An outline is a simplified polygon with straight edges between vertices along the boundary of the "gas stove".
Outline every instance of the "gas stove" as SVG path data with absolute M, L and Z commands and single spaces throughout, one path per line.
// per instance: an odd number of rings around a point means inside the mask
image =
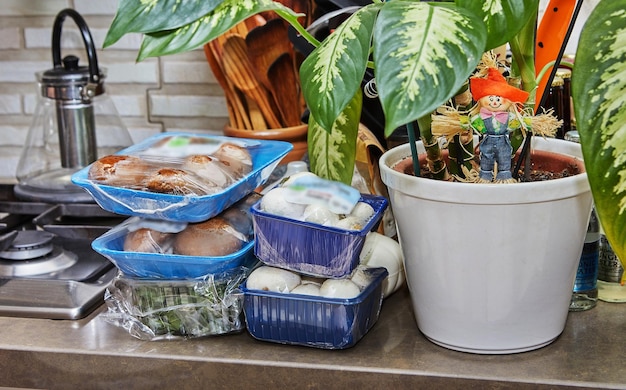
M 104 291 L 117 273 L 117 269 L 104 257 L 91 248 L 91 241 L 123 221 L 124 217 L 103 210 L 95 203 L 68 203 L 54 204 L 21 200 L 15 197 L 13 185 L 0 184 L 0 316 L 28 317 L 54 319 L 77 319 L 85 317 L 103 303 Z

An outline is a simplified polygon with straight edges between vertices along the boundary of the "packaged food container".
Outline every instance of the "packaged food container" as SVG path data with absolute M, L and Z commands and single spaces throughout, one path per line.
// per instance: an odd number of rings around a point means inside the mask
M 201 277 L 207 274 L 220 273 L 241 266 L 251 266 L 257 263 L 253 250 L 254 243 L 252 221 L 250 211 L 251 204 L 260 198 L 260 194 L 252 193 L 218 215 L 204 222 L 192 224 L 168 221 L 148 220 L 137 217 L 130 218 L 93 241 L 92 248 L 97 252 L 108 258 L 124 275 L 141 278 L 172 279 L 188 279 Z
M 107 258 L 125 275 L 140 278 L 163 279 L 184 279 L 197 278 L 209 273 L 217 273 L 240 266 L 253 265 L 256 260 L 253 251 L 254 242 L 250 241 L 240 250 L 230 255 L 214 257 L 188 256 L 169 254 L 134 252 L 127 252 L 123 250 L 123 244 L 126 233 L 120 230 L 110 234 L 106 234 L 93 241 L 92 246 L 94 250 Z
M 378 319 L 383 300 L 382 281 L 388 276 L 385 268 L 371 268 L 372 281 L 357 297 L 348 299 L 327 298 L 314 296 L 247 289 L 245 281 L 241 286 L 244 296 L 244 307 L 246 327 L 252 336 L 259 340 L 284 344 L 300 345 L 326 349 L 345 349 L 353 346 L 368 332 Z
M 183 133 L 162 133 L 120 151 L 114 155 L 102 158 L 72 175 L 72 182 L 86 190 L 103 209 L 117 214 L 164 220 L 187 222 L 198 222 L 206 220 L 218 214 L 264 183 L 281 160 L 293 147 L 290 143 L 281 141 L 269 141 Z M 214 158 L 225 144 L 244 149 L 247 157 L 245 166 L 233 166 L 244 160 L 236 158 L 230 162 L 226 157 Z M 196 155 L 207 160 L 201 163 L 195 160 Z M 220 181 L 208 178 L 220 176 Z M 224 161 L 216 168 L 215 162 Z
M 207 275 L 200 280 L 157 280 L 135 279 L 117 275 L 105 292 L 105 303 L 108 309 L 103 315 L 106 321 L 126 329 L 132 336 L 144 340 L 191 338 L 218 335 L 242 331 L 245 327 L 243 312 L 243 296 L 238 287 L 247 274 L 247 268 L 237 268 L 228 272 L 214 275 Z
M 361 230 L 347 230 L 293 219 L 268 213 L 261 210 L 260 201 L 253 205 L 251 209 L 254 225 L 255 240 L 254 251 L 257 258 L 266 264 L 313 276 L 324 277 L 342 278 L 350 274 L 359 263 L 359 255 L 363 246 L 366 234 L 378 225 L 388 204 L 387 199 L 381 196 L 375 195 L 362 194 L 360 200 L 372 206 L 374 214 Z

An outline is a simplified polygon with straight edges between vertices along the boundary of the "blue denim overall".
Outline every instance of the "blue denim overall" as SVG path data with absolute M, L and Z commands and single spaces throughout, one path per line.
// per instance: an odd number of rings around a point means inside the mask
M 495 181 L 512 179 L 511 166 L 512 148 L 508 133 L 509 133 L 508 125 L 509 120 L 507 119 L 506 123 L 502 123 L 493 118 L 483 120 L 485 128 L 483 139 L 480 143 L 480 178 L 491 182 L 493 178 L 494 163 L 497 162 L 498 172 Z

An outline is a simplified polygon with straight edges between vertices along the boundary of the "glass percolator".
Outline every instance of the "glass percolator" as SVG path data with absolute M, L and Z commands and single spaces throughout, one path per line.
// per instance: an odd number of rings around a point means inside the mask
M 71 182 L 71 175 L 104 155 L 111 154 L 133 144 L 130 135 L 123 123 L 111 99 L 105 93 L 104 83 L 105 71 L 99 68 L 96 51 L 91 34 L 84 20 L 79 13 L 72 9 L 63 9 L 56 17 L 53 28 L 52 43 L 53 68 L 36 74 L 39 90 L 37 106 L 29 132 L 17 168 L 17 184 L 14 191 L 17 198 L 52 203 L 93 202 L 91 196 L 82 189 Z M 63 22 L 67 16 L 71 17 L 79 28 L 85 45 L 89 62 L 88 66 L 80 66 L 78 57 L 70 54 L 61 60 L 60 40 Z

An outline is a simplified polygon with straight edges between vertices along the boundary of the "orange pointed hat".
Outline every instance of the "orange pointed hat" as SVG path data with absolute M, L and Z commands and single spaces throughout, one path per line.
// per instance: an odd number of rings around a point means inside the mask
M 489 68 L 487 78 L 477 77 L 470 78 L 470 88 L 473 98 L 477 101 L 485 96 L 494 95 L 503 97 L 515 103 L 523 103 L 528 99 L 529 93 L 513 86 L 509 85 L 505 79 L 496 68 Z

